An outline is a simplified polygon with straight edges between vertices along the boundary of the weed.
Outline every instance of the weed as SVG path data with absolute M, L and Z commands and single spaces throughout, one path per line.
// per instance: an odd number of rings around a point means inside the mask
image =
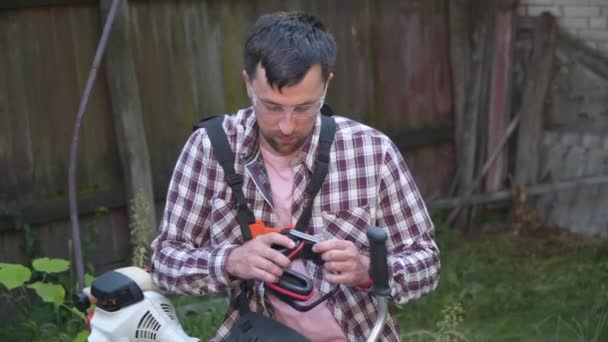
M 544 235 L 529 235 L 525 229 L 517 236 L 508 231 L 500 233 L 467 235 L 438 229 L 437 240 L 441 253 L 442 266 L 439 286 L 433 293 L 413 303 L 397 308 L 398 318 L 404 331 L 411 333 L 425 331 L 426 341 L 436 341 L 442 328 L 435 323 L 445 321 L 446 309 L 460 302 L 463 310 L 462 319 L 458 324 L 458 331 L 470 341 L 516 341 L 525 340 L 558 341 L 602 341 L 608 339 L 608 256 L 606 250 L 608 242 L 584 240 L 578 237 L 547 230 Z
M 152 218 L 154 214 L 152 211 L 152 205 L 147 200 L 143 193 L 139 191 L 133 199 L 133 207 L 131 215 L 130 233 L 131 237 L 131 242 L 133 249 L 132 265 L 144 268 L 147 263 L 148 263 L 150 254 L 149 247 L 152 230 Z
M 4 216 L 8 217 L 12 220 L 15 230 L 19 231 L 23 233 L 23 239 L 20 247 L 29 261 L 38 256 L 39 246 L 39 239 L 32 229 L 31 225 L 27 223 L 24 217 L 22 212 L 17 209 L 13 208 L 0 208 L 0 216 Z
M 61 259 L 37 258 L 32 263 L 32 268 L 17 264 L 0 263 L 0 295 L 18 314 L 9 322 L 1 322 L 0 336 L 1 340 L 13 340 L 74 341 L 74 336 L 78 336 L 77 341 L 83 341 L 87 334 L 84 330 L 85 318 L 83 314 L 73 307 L 72 303 L 66 297 L 66 287 L 55 280 L 69 269 L 69 261 Z M 32 300 L 32 294 L 37 295 Z
M 468 235 L 439 227 L 437 231 L 437 241 L 441 251 L 442 269 L 438 288 L 432 293 L 412 303 L 394 308 L 393 312 L 400 323 L 403 341 L 435 342 L 478 341 L 608 341 L 608 242 L 584 240 L 552 231 L 541 232 L 522 229 L 517 236 L 508 231 L 500 233 Z M 8 323 L 0 322 L 0 340 L 41 340 L 64 341 L 66 336 L 74 336 L 83 326 L 82 319 L 63 307 L 50 304 L 29 295 L 34 289 L 21 287 L 10 292 L 23 306 L 16 309 L 16 316 L 25 317 Z M 169 296 L 175 305 L 180 321 L 188 334 L 206 340 L 214 336 L 224 316 L 227 304 L 225 298 L 217 296 L 199 297 Z M 38 282 L 62 283 L 62 273 L 39 272 L 33 269 L 27 284 Z

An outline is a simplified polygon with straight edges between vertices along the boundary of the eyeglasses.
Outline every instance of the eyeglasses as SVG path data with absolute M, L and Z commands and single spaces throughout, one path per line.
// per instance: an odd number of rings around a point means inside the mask
M 323 95 L 313 102 L 294 106 L 286 106 L 261 100 L 253 91 L 253 87 L 251 83 L 249 83 L 249 88 L 253 106 L 257 109 L 257 113 L 274 118 L 279 118 L 288 113 L 293 113 L 294 118 L 302 118 L 300 119 L 310 118 L 318 114 L 323 105 L 327 90 L 327 82 L 324 87 Z

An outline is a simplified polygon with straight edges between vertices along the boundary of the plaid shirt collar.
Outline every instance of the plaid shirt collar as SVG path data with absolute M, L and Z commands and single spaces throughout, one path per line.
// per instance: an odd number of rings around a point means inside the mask
M 237 153 L 240 157 L 238 163 L 247 164 L 259 155 L 258 132 L 258 126 L 253 108 L 251 107 L 239 112 L 237 116 L 242 116 L 242 120 L 237 120 L 237 122 L 242 122 L 244 126 L 243 129 L 244 133 L 237 146 Z M 302 161 L 309 171 L 313 172 L 319 142 L 321 119 L 320 115 L 317 115 L 312 133 L 302 147 L 299 154 L 294 158 L 294 162 Z

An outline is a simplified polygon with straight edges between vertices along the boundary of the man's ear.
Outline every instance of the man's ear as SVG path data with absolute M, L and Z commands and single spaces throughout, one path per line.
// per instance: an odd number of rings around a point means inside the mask
M 245 86 L 248 97 L 252 98 L 251 97 L 249 83 L 250 85 L 250 82 L 249 77 L 245 69 L 243 69 L 242 72 L 242 76 Z

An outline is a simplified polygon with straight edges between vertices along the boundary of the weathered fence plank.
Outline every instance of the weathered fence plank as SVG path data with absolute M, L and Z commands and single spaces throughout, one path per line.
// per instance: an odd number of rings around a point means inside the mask
M 474 176 L 473 168 L 475 156 L 474 142 L 476 135 L 471 133 L 475 113 L 467 110 L 468 85 L 470 81 L 473 67 L 471 62 L 472 50 L 470 36 L 471 32 L 469 16 L 467 0 L 454 0 L 449 2 L 450 63 L 452 67 L 451 72 L 453 86 L 455 135 L 454 137 L 456 153 L 458 162 L 457 185 L 462 188 L 469 188 Z
M 550 194 L 558 194 L 564 191 L 569 191 L 575 188 L 585 186 L 606 186 L 608 183 L 608 175 L 601 175 L 594 177 L 577 179 L 569 181 L 558 181 L 531 185 L 525 189 L 527 196 L 536 196 Z M 509 201 L 513 196 L 513 191 L 509 190 L 503 190 L 501 191 L 460 197 L 437 199 L 429 202 L 436 206 L 446 207 L 455 207 L 471 205 L 476 205 Z
M 75 5 L 88 5 L 95 4 L 99 2 L 99 0 L 3 0 L 0 3 L 0 9 L 14 9 L 47 6 Z
M 535 29 L 533 53 L 528 70 L 529 70 L 520 110 L 521 120 L 518 136 L 515 170 L 515 182 L 522 185 L 535 183 L 538 179 L 538 168 L 540 141 L 542 130 L 542 117 L 545 98 L 552 76 L 552 71 L 556 41 L 556 27 L 555 18 L 549 14 L 543 14 L 539 19 Z
M 66 196 L 67 183 L 66 179 L 69 139 L 81 86 L 80 80 L 90 65 L 90 58 L 84 67 L 83 59 L 93 55 L 89 49 L 94 50 L 94 38 L 100 30 L 89 30 L 90 25 L 99 22 L 97 13 L 90 8 L 69 8 L 51 9 L 32 9 L 15 12 L 12 21 L 5 15 L 0 23 L 0 32 L 6 32 L 4 37 L 11 48 L 0 52 L 6 59 L 7 72 L 0 75 L 9 85 L 5 104 L 12 124 L 8 132 L 13 150 L 7 162 L 8 168 L 0 170 L 0 176 L 12 172 L 14 181 L 10 191 L 18 190 L 13 197 L 12 205 L 29 206 L 34 201 Z M 102 187 L 111 188 L 121 179 L 113 173 L 114 145 L 107 143 L 113 139 L 111 123 L 103 112 L 108 108 L 103 85 L 94 92 L 89 113 L 90 120 L 84 123 L 81 156 L 82 164 L 79 168 L 80 191 L 89 192 Z M 82 24 L 82 29 L 72 29 Z
M 23 206 L 18 208 L 20 214 L 27 219 L 27 223 L 31 225 L 40 225 L 49 222 L 60 220 L 69 216 L 69 208 L 66 198 L 58 197 L 60 198 L 40 200 L 28 206 Z M 79 202 L 79 212 L 84 215 L 93 213 L 101 208 L 113 209 L 125 206 L 127 204 L 125 200 L 126 196 L 123 192 L 118 190 L 110 192 L 96 192 L 88 194 L 80 194 L 78 198 Z M 0 217 L 0 232 L 14 229 L 13 223 L 11 217 Z
M 559 164 L 563 158 L 565 152 L 559 143 L 560 137 L 559 133 L 553 131 L 545 130 L 543 133 L 539 167 L 539 182 L 543 183 L 557 180 L 556 179 L 555 170 L 559 169 Z M 547 217 L 552 209 L 557 195 L 554 192 L 543 196 L 539 196 L 535 203 L 535 208 L 540 217 Z
M 0 188 L 0 192 L 6 194 L 6 201 L 15 204 L 33 197 L 34 186 L 29 180 L 33 178 L 33 162 L 34 156 L 32 145 L 29 109 L 30 103 L 26 97 L 27 88 L 37 85 L 26 85 L 26 78 L 23 74 L 22 64 L 25 59 L 24 55 L 28 53 L 22 43 L 12 44 L 20 41 L 25 33 L 19 17 L 13 18 L 5 15 L 0 18 L 0 34 L 3 38 L 3 46 L 13 46 L 13 49 L 3 49 L 3 71 L 6 93 L 0 94 L 3 106 L 6 110 L 6 119 L 5 134 L 1 134 L 7 141 L 7 150 L 3 153 L 4 157 L 2 163 L 6 167 L 0 168 L 0 179 L 4 179 Z
M 116 16 L 113 22 L 111 37 L 107 44 L 105 60 L 107 78 L 117 143 L 121 161 L 122 167 L 127 206 L 131 215 L 135 214 L 136 204 L 133 200 L 137 199 L 141 201 L 140 208 L 149 207 L 149 212 L 138 212 L 137 215 L 149 223 L 152 227 L 142 227 L 151 232 L 146 241 L 151 242 L 153 237 L 157 235 L 157 229 L 154 205 L 154 196 L 150 164 L 150 157 L 144 128 L 139 90 L 131 51 L 132 39 L 130 33 L 128 2 L 121 2 L 116 12 Z M 101 9 L 104 19 L 108 14 L 112 0 L 101 0 Z M 135 222 L 131 222 L 132 227 Z
M 511 96 L 510 85 L 511 63 L 512 25 L 514 14 L 513 7 L 515 2 L 511 0 L 504 0 L 497 3 L 494 49 L 491 83 L 491 91 L 489 105 L 488 140 L 487 149 L 488 153 L 496 150 L 500 140 L 507 128 L 507 124 L 510 119 L 510 104 Z M 508 154 L 508 148 L 500 148 L 500 152 L 495 161 L 490 167 L 487 174 L 485 183 L 487 191 L 496 191 L 503 187 L 503 183 L 506 179 Z

